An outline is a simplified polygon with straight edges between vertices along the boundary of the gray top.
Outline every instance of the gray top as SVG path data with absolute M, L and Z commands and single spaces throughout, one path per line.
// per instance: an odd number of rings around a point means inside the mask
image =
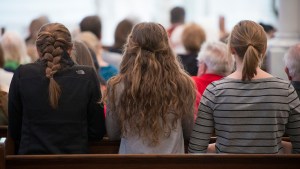
M 284 133 L 289 134 L 293 147 L 293 153 L 300 153 L 300 102 L 294 87 L 288 82 L 272 76 L 271 78 L 257 79 L 246 82 L 239 80 L 228 78 L 223 78 L 222 80 L 211 83 L 204 92 L 198 111 L 198 116 L 192 132 L 189 147 L 189 153 L 206 153 L 211 134 L 215 131 L 216 137 L 216 149 L 217 153 L 242 153 L 273 154 L 282 153 L 282 148 L 281 139 Z
M 184 139 L 189 139 L 190 135 L 193 125 L 193 112 L 188 112 L 182 119 L 178 120 L 176 129 L 172 130 L 172 131 L 169 137 L 162 137 L 159 144 L 155 146 L 150 146 L 146 143 L 142 142 L 144 141 L 136 135 L 124 137 L 122 137 L 120 124 L 118 122 L 118 117 L 117 113 L 111 111 L 108 103 L 107 102 L 106 118 L 106 122 L 107 134 L 110 140 L 121 140 L 120 148 L 119 150 L 119 154 L 167 154 L 180 153 L 184 153 Z M 120 85 L 117 85 L 117 90 L 115 91 L 119 94 L 121 93 L 124 87 Z M 120 95 L 117 96 L 120 97 Z
M 122 60 L 122 55 L 117 53 L 110 52 L 105 50 L 102 51 L 102 56 L 103 60 L 110 64 L 114 66 L 119 70 L 120 69 L 120 65 Z

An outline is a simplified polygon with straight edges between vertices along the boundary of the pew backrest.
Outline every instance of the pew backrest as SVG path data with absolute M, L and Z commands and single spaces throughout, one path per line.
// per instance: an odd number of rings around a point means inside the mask
M 53 155 L 5 155 L 5 143 L 6 139 L 2 138 L 0 141 L 0 169 L 77 169 L 81 169 L 85 168 L 90 169 L 136 169 L 140 168 L 149 169 L 194 169 L 215 169 L 219 168 L 226 169 L 298 169 L 299 165 L 300 155 L 266 155 L 250 154 L 252 155 L 238 154 L 233 155 L 225 154 L 179 154 L 165 155 L 159 154 L 144 155 L 146 154 L 136 155 L 102 154 Z

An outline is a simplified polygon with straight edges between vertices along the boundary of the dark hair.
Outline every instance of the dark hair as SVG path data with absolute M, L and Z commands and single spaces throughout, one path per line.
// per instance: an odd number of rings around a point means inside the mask
M 5 59 L 4 58 L 4 54 L 1 43 L 0 46 L 0 68 L 3 68 L 4 66 Z
M 117 25 L 114 36 L 115 40 L 113 47 L 117 49 L 119 49 L 123 48 L 123 47 L 126 42 L 127 38 L 131 31 L 133 27 L 133 23 L 129 20 L 125 19 L 123 20 Z
M 184 8 L 180 7 L 174 7 L 170 12 L 171 20 L 170 20 L 172 24 L 177 23 L 184 23 L 185 19 L 185 12 Z
M 94 16 L 88 16 L 84 18 L 83 19 L 80 23 L 80 28 L 81 32 L 87 31 L 92 32 L 100 41 L 101 37 L 102 26 L 101 22 L 100 17 L 96 15 L 92 15 Z
M 52 108 L 56 108 L 58 106 L 58 102 L 60 95 L 61 91 L 60 87 L 56 81 L 55 82 L 54 76 L 56 72 L 62 69 L 62 65 L 61 64 L 63 56 L 66 55 L 68 50 L 72 48 L 72 44 L 71 35 L 68 29 L 63 25 L 59 23 L 51 23 L 43 26 L 41 28 L 37 38 L 36 45 L 39 55 L 42 60 L 46 61 L 46 70 L 45 68 L 46 77 L 50 79 L 49 86 L 49 96 L 50 104 Z
M 25 41 L 29 43 L 35 43 L 37 36 L 38 32 L 43 25 L 48 23 L 50 22 L 48 18 L 46 16 L 42 16 L 40 17 L 35 19 L 31 21 L 30 25 L 29 26 L 29 33 L 30 33 L 29 37 L 27 37 Z
M 276 31 L 276 29 L 271 25 L 260 22 L 259 24 L 263 27 L 264 31 L 267 33 L 274 31 Z

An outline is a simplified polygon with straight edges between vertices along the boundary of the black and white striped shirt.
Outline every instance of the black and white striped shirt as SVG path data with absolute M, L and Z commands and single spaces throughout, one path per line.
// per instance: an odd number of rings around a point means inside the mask
M 216 135 L 216 149 L 217 153 L 239 153 L 274 154 L 282 152 L 281 138 L 285 132 L 289 135 L 293 146 L 293 153 L 300 153 L 300 102 L 297 94 L 293 86 L 288 82 L 275 77 L 260 79 L 255 79 L 250 81 L 244 82 L 240 80 L 225 77 L 221 80 L 213 82 L 208 86 L 203 95 L 198 110 L 198 116 L 195 123 L 190 140 L 189 149 L 189 153 L 205 153 L 211 136 L 214 130 Z

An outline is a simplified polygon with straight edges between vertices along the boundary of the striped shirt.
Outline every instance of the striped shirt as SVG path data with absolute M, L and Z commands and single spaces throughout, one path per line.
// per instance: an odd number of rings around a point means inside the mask
M 228 78 L 226 77 L 219 81 L 212 82 L 205 91 L 202 97 L 198 111 L 198 115 L 191 136 L 189 146 L 189 153 L 205 153 L 211 136 L 214 130 L 216 135 L 216 149 L 217 153 L 242 153 L 273 154 L 282 153 L 283 149 L 281 139 L 284 133 L 289 134 L 293 147 L 293 153 L 300 153 L 300 102 L 297 94 L 293 86 L 288 82 L 275 77 L 260 79 L 254 79 L 250 81 L 244 82 L 240 80 Z

